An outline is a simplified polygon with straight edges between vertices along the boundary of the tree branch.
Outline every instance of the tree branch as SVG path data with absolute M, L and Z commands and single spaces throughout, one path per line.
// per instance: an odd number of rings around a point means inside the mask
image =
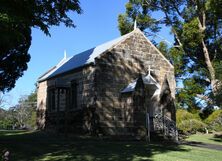
M 174 34 L 176 39 L 179 44 L 180 48 L 181 47 L 183 46 L 176 31 L 172 26 L 172 31 Z
M 195 96 L 211 104 L 213 104 L 213 102 L 209 97 L 205 95 L 198 94 Z

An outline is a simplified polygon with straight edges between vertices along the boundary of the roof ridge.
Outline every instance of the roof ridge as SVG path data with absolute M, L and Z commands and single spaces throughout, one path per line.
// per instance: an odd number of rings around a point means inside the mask
M 98 46 L 98 47 L 112 42 L 116 40 L 117 42 L 115 43 L 104 51 L 99 55 L 98 56 L 98 57 L 102 56 L 102 54 L 109 50 L 110 50 L 114 48 L 120 44 L 124 41 L 137 30 L 134 30 L 124 35 L 122 35 L 122 36 L 107 42 Z M 119 41 L 117 41 L 118 39 Z
M 67 58 L 64 57 L 60 62 L 51 68 L 46 72 L 38 78 L 38 81 L 42 81 L 45 80 L 54 72 L 60 67 L 64 64 L 71 59 L 71 57 Z
M 112 49 L 112 48 L 120 43 L 130 36 L 135 30 L 133 30 L 133 31 L 129 33 L 114 39 L 101 44 L 97 46 L 81 52 L 77 54 L 72 56 L 66 61 L 61 60 L 56 66 L 53 70 L 44 75 L 44 78 L 42 77 L 39 78 L 38 81 L 42 81 L 55 76 L 59 74 L 61 74 L 76 68 L 79 67 L 83 66 L 87 64 L 93 63 L 95 62 L 95 58 L 99 57 L 100 55 L 104 53 L 108 50 Z
M 106 52 L 114 48 L 120 44 L 128 38 L 133 34 L 137 32 L 138 33 L 142 34 L 150 45 L 155 48 L 166 61 L 173 67 L 172 65 L 162 54 L 148 39 L 144 34 L 139 28 L 137 28 L 127 34 L 121 36 L 112 40 L 108 41 L 97 46 L 81 52 L 70 57 L 66 59 L 64 58 L 55 66 L 50 70 L 41 76 L 38 80 L 39 81 L 43 81 L 47 79 L 51 78 L 63 73 L 67 72 L 76 68 L 82 67 L 86 65 L 91 63 L 95 63 L 95 58 L 97 58 L 101 56 Z

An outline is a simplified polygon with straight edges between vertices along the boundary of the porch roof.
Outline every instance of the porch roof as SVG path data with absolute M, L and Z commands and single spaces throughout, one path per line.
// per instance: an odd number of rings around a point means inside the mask
M 158 82 L 149 74 L 147 75 L 142 77 L 143 83 L 146 85 L 152 85 L 156 87 L 158 89 L 160 89 L 160 86 Z M 121 89 L 121 93 L 126 93 L 135 91 L 135 89 L 137 82 L 138 79 L 134 80 L 133 82 L 128 84 L 122 91 Z

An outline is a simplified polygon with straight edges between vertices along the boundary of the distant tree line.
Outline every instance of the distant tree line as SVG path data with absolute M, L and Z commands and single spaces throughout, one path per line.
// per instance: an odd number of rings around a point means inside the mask
M 6 110 L 7 109 L 0 108 L 0 129 L 6 129 L 10 130 L 21 129 L 35 129 L 36 125 L 36 105 L 37 97 L 36 92 L 34 92 L 27 96 L 21 96 L 21 98 L 19 100 L 18 104 Z

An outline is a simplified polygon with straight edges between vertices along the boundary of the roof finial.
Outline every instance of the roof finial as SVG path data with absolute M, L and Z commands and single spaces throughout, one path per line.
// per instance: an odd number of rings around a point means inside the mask
M 151 68 L 149 64 L 148 71 L 148 75 L 150 76 L 151 75 L 151 71 L 155 71 L 152 69 Z
M 134 25 L 134 30 L 138 29 L 137 28 L 137 22 L 135 18 Z
M 65 49 L 64 51 L 64 59 L 68 58 L 67 57 L 67 54 Z

